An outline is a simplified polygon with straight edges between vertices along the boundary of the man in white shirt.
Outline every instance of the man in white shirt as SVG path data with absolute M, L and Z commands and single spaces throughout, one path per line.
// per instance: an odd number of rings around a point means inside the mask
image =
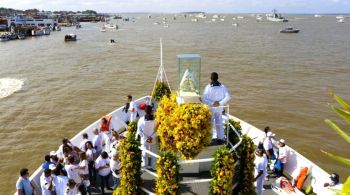
M 103 194 L 105 194 L 105 190 L 104 189 L 106 185 L 108 190 L 114 190 L 108 186 L 109 184 L 109 178 L 111 170 L 110 167 L 110 161 L 107 152 L 103 151 L 100 156 L 100 157 L 97 158 L 95 164 L 95 168 L 100 178 L 102 195 Z
M 58 175 L 55 177 L 54 178 L 53 183 L 55 187 L 56 195 L 64 195 L 65 193 L 65 189 L 68 183 L 68 179 L 69 180 L 67 176 L 67 172 L 63 169 L 60 169 L 60 175 Z
M 274 153 L 273 148 L 272 137 L 276 135 L 271 132 L 269 132 L 268 131 L 267 136 L 264 140 L 263 145 L 265 152 L 269 160 L 274 160 Z
M 80 184 L 82 182 L 79 172 L 79 167 L 78 165 L 74 165 L 74 157 L 71 155 L 69 155 L 68 158 L 68 162 L 64 167 L 67 172 L 68 177 L 69 179 L 73 179 L 74 180 L 76 184 Z
M 96 127 L 93 131 L 94 137 L 92 141 L 94 147 L 96 151 L 96 156 L 98 157 L 101 153 L 103 150 L 103 135 L 100 133 L 99 132 L 97 128 Z
M 146 148 L 146 149 L 151 151 L 152 152 L 156 152 L 156 132 L 155 130 L 156 126 L 152 112 L 152 107 L 148 105 L 145 110 L 145 116 L 141 117 L 138 122 L 136 136 L 140 136 L 141 147 Z M 148 162 L 147 163 L 148 157 L 148 156 L 146 152 L 142 151 L 142 166 L 143 168 L 147 168 Z M 151 156 L 151 166 L 154 171 L 155 169 L 155 161 L 156 161 L 155 157 Z
M 224 130 L 223 126 L 222 117 L 223 106 L 225 106 L 231 98 L 229 93 L 226 87 L 218 81 L 218 75 L 216 72 L 212 72 L 214 73 L 211 73 L 211 83 L 206 86 L 204 91 L 203 94 L 203 101 L 211 107 L 212 116 L 211 118 L 211 122 L 213 129 L 212 137 L 214 142 L 215 145 L 217 141 L 219 145 L 220 144 L 224 143 Z
M 128 97 L 129 107 L 128 111 L 130 115 L 129 123 L 130 121 L 130 123 L 135 121 L 137 116 L 137 106 L 135 102 L 133 100 L 131 95 L 129 95 L 128 94 L 127 99 Z
M 257 195 L 262 195 L 263 187 L 263 182 L 265 177 L 267 173 L 266 172 L 266 164 L 267 164 L 265 159 L 263 156 L 263 152 L 261 149 L 257 149 L 255 153 L 256 155 L 256 157 L 254 161 L 255 167 L 255 179 L 256 183 Z
M 85 145 L 88 140 L 89 142 L 88 135 L 89 134 L 85 133 L 82 135 L 83 140 L 80 142 L 80 147 L 79 145 L 80 150 L 86 152 L 86 150 Z
M 284 167 L 287 162 L 287 160 L 288 152 L 289 152 L 286 146 L 285 145 L 285 141 L 284 139 L 280 139 L 279 141 L 278 160 L 282 161 L 281 162 L 281 170 L 275 174 L 279 175 L 277 176 L 281 176 L 283 175 Z
M 51 195 L 54 190 L 53 183 L 53 177 L 51 175 L 51 170 L 49 169 L 45 169 L 41 176 L 40 177 L 40 183 L 42 194 L 43 195 Z

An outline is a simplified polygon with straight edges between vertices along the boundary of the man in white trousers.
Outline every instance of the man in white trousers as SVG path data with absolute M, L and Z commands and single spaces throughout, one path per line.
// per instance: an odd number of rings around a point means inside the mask
M 224 129 L 222 119 L 223 106 L 225 106 L 231 98 L 231 97 L 226 87 L 218 81 L 218 75 L 216 72 L 212 72 L 211 75 L 211 83 L 210 83 L 206 86 L 202 97 L 203 101 L 211 107 L 212 116 L 211 118 L 211 122 L 213 129 L 212 135 L 213 143 L 214 144 L 223 144 L 224 142 Z

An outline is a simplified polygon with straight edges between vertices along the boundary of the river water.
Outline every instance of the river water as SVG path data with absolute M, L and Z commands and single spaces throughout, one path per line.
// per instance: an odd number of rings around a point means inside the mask
M 321 153 L 320 149 L 350 157 L 349 145 L 340 136 L 324 123 L 324 119 L 329 118 L 342 125 L 349 134 L 349 126 L 343 123 L 327 106 L 327 102 L 334 102 L 328 93 L 330 89 L 350 102 L 349 80 L 350 72 L 350 21 L 342 24 L 336 22 L 335 16 L 316 18 L 309 16 L 289 16 L 290 23 L 255 22 L 255 18 L 247 16 L 241 20 L 232 20 L 233 15 L 226 15 L 225 21 L 207 22 L 203 19 L 193 23 L 189 18 L 178 17 L 174 21 L 171 15 L 167 15 L 169 25 L 168 29 L 152 23 L 163 21 L 155 15 L 150 19 L 145 15 L 137 15 L 133 22 L 118 22 L 120 30 L 108 30 L 104 33 L 99 31 L 100 23 L 83 23 L 81 29 L 65 28 L 60 32 L 52 32 L 50 36 L 0 43 L 0 94 L 4 94 L 0 100 L 0 194 L 10 194 L 15 191 L 15 183 L 19 175 L 19 168 L 26 167 L 32 172 L 44 161 L 44 155 L 57 148 L 63 137 L 71 137 L 97 119 L 125 103 L 126 95 L 131 94 L 136 98 L 151 94 L 160 61 L 159 54 L 159 37 L 163 38 L 164 65 L 172 88 L 177 88 L 178 78 L 175 54 L 188 53 L 199 53 L 202 58 L 201 85 L 203 89 L 208 82 L 212 71 L 219 72 L 219 80 L 227 86 L 233 97 L 230 103 L 230 113 L 262 129 L 268 125 L 279 138 L 284 138 L 290 146 L 329 172 L 340 173 L 342 180 L 350 174 L 350 169 L 330 159 Z M 299 34 L 280 34 L 279 30 L 290 25 L 302 30 Z M 76 33 L 79 40 L 75 42 L 65 43 L 63 39 L 66 33 Z M 109 44 L 109 39 L 115 39 L 117 43 L 113 45 Z M 237 28 L 232 23 L 240 23 Z

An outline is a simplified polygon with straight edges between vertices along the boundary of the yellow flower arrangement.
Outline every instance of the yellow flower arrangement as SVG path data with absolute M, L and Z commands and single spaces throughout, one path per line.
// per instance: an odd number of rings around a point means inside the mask
M 167 195 L 174 195 L 178 194 L 179 190 L 179 166 L 177 162 L 177 157 L 171 152 L 165 151 L 167 152 L 162 153 L 160 158 L 158 159 L 157 164 L 157 171 L 158 177 L 156 182 L 156 186 L 155 190 L 156 194 L 162 195 L 166 194 Z
M 217 150 L 214 154 L 215 159 L 212 165 L 211 170 L 210 172 L 213 179 L 211 180 L 210 185 L 210 194 L 218 194 L 222 195 L 227 194 L 232 194 L 233 179 L 234 173 L 234 157 L 233 153 L 228 152 L 230 151 L 226 147 L 222 147 L 217 149 Z
M 176 102 L 176 94 L 174 94 L 169 98 L 164 96 L 157 110 L 156 119 L 159 125 L 157 131 L 157 133 L 160 138 L 160 150 L 167 151 L 179 152 L 183 159 L 193 159 L 210 141 L 211 135 L 210 128 L 211 130 L 210 120 L 211 116 L 208 106 L 203 104 L 182 104 L 180 107 Z

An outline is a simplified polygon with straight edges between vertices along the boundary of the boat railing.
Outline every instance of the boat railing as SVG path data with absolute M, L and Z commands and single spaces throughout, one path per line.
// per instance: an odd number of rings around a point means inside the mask
M 230 128 L 228 128 L 226 139 L 227 144 L 230 148 L 229 152 L 233 152 L 235 151 L 237 147 L 239 147 L 242 142 L 242 138 L 238 131 L 236 129 L 232 124 L 228 123 Z M 204 159 L 184 160 L 179 160 L 178 163 L 179 165 L 188 164 L 203 163 L 208 162 L 212 162 L 216 159 L 212 158 L 206 158 Z M 195 179 L 191 180 L 181 181 L 178 183 L 183 184 L 193 184 L 200 183 L 209 182 L 213 179 Z M 229 138 L 229 134 L 230 130 L 239 138 L 239 142 L 234 145 L 230 142 Z M 156 159 L 160 158 L 160 156 L 144 147 L 139 147 L 142 151 L 156 158 Z M 156 178 L 158 178 L 158 175 L 154 172 L 148 169 L 142 167 L 142 171 L 144 171 Z M 140 189 L 144 192 L 151 195 L 156 194 L 141 186 Z M 239 161 L 235 162 L 234 166 L 238 166 L 238 162 Z M 233 188 L 234 189 L 237 185 L 234 185 Z M 239 159 L 240 158 L 238 154 L 236 153 Z

